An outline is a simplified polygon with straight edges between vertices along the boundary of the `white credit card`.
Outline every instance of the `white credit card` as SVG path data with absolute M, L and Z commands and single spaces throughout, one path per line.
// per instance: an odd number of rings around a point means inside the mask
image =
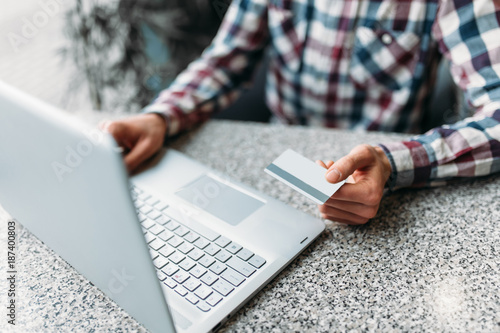
M 292 150 L 288 149 L 283 153 L 268 166 L 266 167 L 264 171 L 304 195 L 318 204 L 323 204 L 346 182 L 344 181 L 334 184 L 330 183 L 325 179 L 326 169 L 318 165 L 312 161 Z

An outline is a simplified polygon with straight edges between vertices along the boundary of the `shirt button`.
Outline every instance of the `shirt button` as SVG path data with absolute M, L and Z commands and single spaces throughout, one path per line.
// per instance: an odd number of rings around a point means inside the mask
M 390 34 L 386 33 L 385 33 L 381 36 L 382 42 L 386 45 L 387 45 L 391 44 L 393 39 L 392 38 Z

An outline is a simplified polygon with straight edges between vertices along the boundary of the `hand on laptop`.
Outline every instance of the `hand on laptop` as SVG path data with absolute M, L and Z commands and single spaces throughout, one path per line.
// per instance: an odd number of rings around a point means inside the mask
M 326 178 L 330 183 L 336 183 L 345 179 L 352 175 L 354 182 L 344 184 L 325 204 L 318 206 L 323 218 L 353 225 L 363 224 L 376 215 L 382 198 L 384 187 L 391 173 L 391 165 L 385 154 L 381 148 L 368 145 L 359 145 L 352 150 L 349 154 L 343 157 L 336 162 L 330 161 L 325 162 L 317 161 L 316 163 L 327 169 Z
M 167 126 L 164 119 L 160 115 L 154 114 L 143 114 L 136 116 L 116 121 L 111 121 L 105 122 L 100 125 L 101 129 L 107 131 L 112 134 L 119 146 L 125 149 L 125 154 L 124 161 L 129 172 L 132 172 L 145 161 L 152 156 L 162 147 Z

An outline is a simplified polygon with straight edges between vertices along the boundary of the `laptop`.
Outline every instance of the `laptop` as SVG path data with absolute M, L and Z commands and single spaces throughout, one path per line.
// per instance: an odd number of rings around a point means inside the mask
M 215 330 L 269 282 L 324 230 L 323 222 L 213 170 L 175 150 L 164 149 L 139 173 L 130 178 L 123 164 L 121 152 L 111 135 L 103 133 L 71 116 L 0 81 L 0 203 L 10 214 L 151 332 L 206 332 Z

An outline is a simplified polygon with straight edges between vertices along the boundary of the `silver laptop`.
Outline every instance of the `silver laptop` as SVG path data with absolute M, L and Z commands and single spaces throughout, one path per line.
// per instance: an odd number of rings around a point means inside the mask
M 324 223 L 243 184 L 238 183 L 174 150 L 164 150 L 140 173 L 130 178 L 124 167 L 121 154 L 112 137 L 80 122 L 63 112 L 0 82 L 0 203 L 9 213 L 119 305 L 152 332 L 206 332 L 216 329 L 271 280 L 324 230 Z

